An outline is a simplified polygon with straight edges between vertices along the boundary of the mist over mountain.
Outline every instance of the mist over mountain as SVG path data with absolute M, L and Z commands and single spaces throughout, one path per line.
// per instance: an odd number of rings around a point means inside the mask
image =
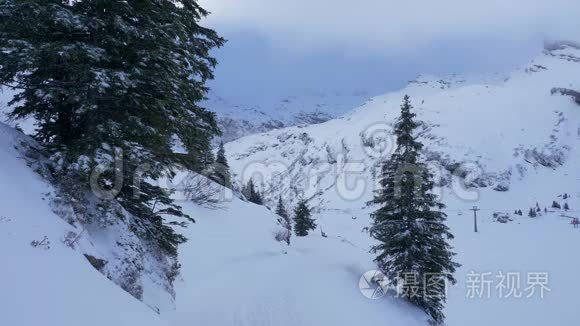
M 133 325 L 156 326 L 377 326 L 513 326 L 578 325 L 580 263 L 575 252 L 580 243 L 580 2 L 569 0 L 408 1 L 372 0 L 358 2 L 335 0 L 131 0 L 121 1 L 1 0 L 0 9 L 0 325 L 21 326 Z
M 216 76 L 209 84 L 211 91 L 203 105 L 217 114 L 224 135 L 223 140 L 230 141 L 246 135 L 278 128 L 311 123 L 319 123 L 339 116 L 362 104 L 371 97 L 399 89 L 421 74 L 444 75 L 459 73 L 466 76 L 475 76 L 508 70 L 534 57 L 541 49 L 542 42 L 538 40 L 516 41 L 498 41 L 494 39 L 451 40 L 429 45 L 424 49 L 400 54 L 395 49 L 378 52 L 362 47 L 355 54 L 340 48 L 309 51 L 291 51 L 271 43 L 266 36 L 249 29 L 231 30 L 225 28 L 224 34 L 229 40 L 224 47 L 215 51 L 219 64 L 215 72 Z

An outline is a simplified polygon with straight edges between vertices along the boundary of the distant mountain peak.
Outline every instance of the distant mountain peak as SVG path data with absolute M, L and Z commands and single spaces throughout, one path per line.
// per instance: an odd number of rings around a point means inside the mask
M 565 40 L 548 40 L 544 42 L 544 49 L 548 51 L 562 50 L 568 48 L 579 49 L 580 51 L 580 43 L 575 41 Z
M 491 190 L 490 198 L 524 183 L 527 178 L 546 171 L 568 170 L 580 163 L 580 123 L 580 112 L 576 103 L 562 95 L 571 96 L 575 101 L 580 84 L 580 49 L 562 43 L 563 50 L 554 50 L 539 55 L 528 65 L 510 72 L 464 78 L 458 74 L 442 77 L 421 75 L 401 90 L 376 97 L 341 117 L 320 124 L 276 130 L 239 139 L 226 145 L 234 175 L 246 176 L 257 161 L 261 164 L 258 173 L 265 175 L 264 188 L 266 202 L 273 203 L 281 195 L 290 202 L 303 195 L 312 197 L 311 206 L 321 208 L 342 207 L 343 203 L 337 193 L 343 177 L 340 172 L 346 163 L 355 163 L 364 168 L 362 173 L 366 180 L 372 180 L 373 170 L 388 153 L 374 154 L 379 149 L 392 147 L 393 137 L 390 131 L 398 116 L 401 100 L 405 94 L 410 95 L 418 119 L 424 122 L 425 129 L 420 133 L 425 145 L 425 156 L 438 170 L 441 185 L 451 184 L 457 166 L 472 166 L 480 173 L 470 181 L 474 188 Z M 370 198 L 369 187 L 363 187 L 366 192 L 359 197 L 361 205 Z
M 336 118 L 348 112 L 353 108 L 363 104 L 371 96 L 367 93 L 359 90 L 343 92 L 330 90 L 325 92 L 317 90 L 305 90 L 275 98 L 252 101 L 235 101 L 211 91 L 204 105 L 207 109 L 216 113 L 219 126 L 223 133 L 222 138 L 223 142 L 229 142 L 248 135 L 265 132 L 271 130 L 300 125 L 317 124 Z

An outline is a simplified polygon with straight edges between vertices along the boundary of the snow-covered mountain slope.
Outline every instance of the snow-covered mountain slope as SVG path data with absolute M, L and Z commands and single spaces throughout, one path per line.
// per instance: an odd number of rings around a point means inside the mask
M 235 197 L 222 204 L 222 208 L 217 210 L 207 209 L 184 202 L 184 209 L 197 218 L 197 224 L 187 229 L 185 234 L 190 240 L 180 249 L 183 281 L 177 284 L 177 309 L 170 325 L 259 326 L 362 325 L 368 326 L 388 323 L 399 326 L 426 325 L 426 315 L 401 300 L 386 297 L 382 300 L 369 300 L 360 293 L 358 286 L 361 275 L 367 271 L 375 268 L 366 248 L 357 247 L 344 238 L 337 237 L 323 238 L 318 231 L 305 238 L 292 238 L 290 246 L 274 241 L 275 234 L 280 227 L 276 225 L 278 217 L 264 207 L 244 202 Z
M 228 142 L 249 135 L 292 126 L 321 123 L 337 117 L 347 112 L 356 106 L 361 104 L 371 96 L 363 91 L 349 93 L 335 92 L 324 92 L 304 91 L 281 98 L 275 97 L 267 97 L 258 102 L 231 100 L 211 91 L 207 99 L 203 104 L 207 109 L 216 113 L 219 125 L 223 133 L 222 137 L 223 141 Z
M 571 313 L 576 309 L 580 287 L 575 280 L 580 263 L 571 256 L 580 243 L 580 232 L 570 225 L 571 217 L 580 217 L 580 110 L 573 92 L 580 90 L 580 49 L 569 45 L 561 45 L 547 50 L 531 63 L 504 76 L 467 80 L 457 76 L 445 78 L 421 77 L 400 91 L 377 97 L 343 117 L 313 126 L 287 128 L 242 138 L 226 145 L 229 161 L 237 178 L 246 181 L 251 177 L 261 185 L 269 205 L 274 206 L 279 194 L 291 205 L 301 196 L 309 198 L 311 204 L 318 209 L 317 222 L 330 238 L 339 238 L 364 251 L 373 243 L 364 229 L 370 225 L 369 214 L 375 207 L 365 207 L 375 187 L 375 174 L 382 160 L 395 148 L 391 130 L 404 94 L 410 95 L 419 119 L 425 122 L 420 137 L 426 145 L 425 156 L 436 176 L 438 191 L 447 207 L 448 223 L 456 237 L 453 243 L 462 267 L 457 272 L 458 286 L 450 288 L 446 312 L 448 326 L 529 325 L 575 325 L 578 318 Z M 537 292 L 528 297 L 534 272 L 548 275 L 544 298 Z M 510 288 L 522 297 L 507 296 L 505 277 L 508 272 L 520 279 Z M 478 213 L 479 233 L 473 233 L 473 212 L 469 210 L 475 205 L 482 209 Z M 538 204 L 543 211 L 535 218 L 526 217 L 528 210 Z M 551 209 L 552 201 L 569 204 L 571 210 Z M 515 209 L 522 209 L 524 216 L 513 215 Z M 493 216 L 506 215 L 501 223 Z
M 478 212 L 479 233 L 473 233 L 473 212 L 469 211 L 470 205 L 448 201 L 448 224 L 455 236 L 452 244 L 457 255 L 456 260 L 462 264 L 455 274 L 458 286 L 450 286 L 445 310 L 447 326 L 485 326 L 494 325 L 509 326 L 514 325 L 539 326 L 551 324 L 564 325 L 577 325 L 576 309 L 580 287 L 575 280 L 580 269 L 580 261 L 571 257 L 580 244 L 580 231 L 571 227 L 569 216 L 579 216 L 580 209 L 567 212 L 551 209 L 534 219 L 512 215 L 506 224 L 498 222 L 493 217 L 494 212 L 513 213 L 513 207 L 519 207 L 523 210 L 537 201 L 542 205 L 551 203 L 552 198 L 557 199 L 551 190 L 538 187 L 546 182 L 554 183 L 560 181 L 552 179 L 550 174 L 532 177 L 530 181 L 520 185 L 514 194 L 504 200 L 498 200 L 485 191 L 480 195 L 486 199 L 476 203 L 483 209 Z M 366 232 L 360 231 L 371 224 L 368 216 L 372 209 L 359 209 L 354 206 L 349 211 L 326 210 L 316 215 L 318 222 L 330 238 L 339 238 L 364 251 L 373 243 Z M 557 186 L 562 189 L 575 189 L 575 197 L 568 202 L 574 207 L 580 207 L 579 186 L 573 187 L 571 182 Z M 541 286 L 531 286 L 535 272 L 547 276 L 543 297 L 540 291 Z M 398 325 L 397 321 L 387 320 L 389 325 Z M 380 300 L 381 305 L 386 306 L 389 300 Z M 533 193 L 528 189 L 540 189 Z M 510 282 L 505 278 L 510 274 Z
M 50 210 L 44 213 L 53 216 L 57 216 L 69 226 L 60 236 L 47 240 L 68 246 L 85 256 L 85 263 L 92 265 L 107 278 L 137 299 L 141 301 L 153 311 L 158 312 L 174 309 L 174 292 L 171 282 L 168 278 L 171 262 L 164 256 L 153 250 L 132 231 L 127 216 L 123 218 L 113 217 L 101 217 L 97 219 L 85 218 L 94 207 L 80 206 L 86 203 L 75 203 L 77 211 L 72 208 L 73 202 L 63 195 L 56 182 L 47 170 L 46 159 L 43 148 L 30 137 L 0 122 L 0 135 L 2 135 L 4 148 L 13 148 L 18 156 L 22 158 L 20 164 L 29 166 L 28 170 L 36 172 L 39 178 L 44 178 L 45 188 L 42 192 L 42 201 L 46 202 Z M 29 133 L 35 127 L 32 121 L 25 121 L 25 125 L 17 124 Z M 21 203 L 14 205 L 7 201 L 3 208 L 18 209 Z M 16 184 L 8 183 L 4 185 L 7 191 Z M 8 168 L 2 171 L 7 174 L 11 174 L 12 170 Z M 1 157 L 8 156 L 13 152 L 5 152 Z
M 449 78 L 420 77 L 402 90 L 377 97 L 343 117 L 317 125 L 288 128 L 242 138 L 226 145 L 232 167 L 239 179 L 247 180 L 251 175 L 264 180 L 263 190 L 271 204 L 280 193 L 293 201 L 297 196 L 316 197 L 314 204 L 318 207 L 336 208 L 346 202 L 341 200 L 330 203 L 337 195 L 337 189 L 348 188 L 346 176 L 364 176 L 366 189 L 342 192 L 341 196 L 349 199 L 368 200 L 373 186 L 372 178 L 380 160 L 389 155 L 395 146 L 391 131 L 404 94 L 409 94 L 419 119 L 425 122 L 422 132 L 422 138 L 426 145 L 426 158 L 433 164 L 442 185 L 450 182 L 452 173 L 468 176 L 468 184 L 505 192 L 517 181 L 540 169 L 557 169 L 571 158 L 580 137 L 580 107 L 569 95 L 562 95 L 562 90 L 580 90 L 580 49 L 566 45 L 544 53 L 528 65 L 505 76 L 472 82 L 456 76 Z
M 372 241 L 363 229 L 369 225 L 368 210 L 354 206 L 349 211 L 327 210 L 315 216 L 320 227 L 305 238 L 293 237 L 290 245 L 274 242 L 274 234 L 279 228 L 274 221 L 278 218 L 263 207 L 243 202 L 226 194 L 231 200 L 223 202 L 221 209 L 207 209 L 184 202 L 184 209 L 198 220 L 197 224 L 187 229 L 185 234 L 190 240 L 180 249 L 183 281 L 176 283 L 177 307 L 174 315 L 161 315 L 170 319 L 170 325 L 264 326 L 357 325 L 368 326 L 383 324 L 398 326 L 427 325 L 426 315 L 390 294 L 374 300 L 364 297 L 359 282 L 363 274 L 376 268 L 368 251 Z M 504 224 L 493 220 L 491 203 L 512 207 L 510 201 L 497 202 L 489 197 L 479 216 L 479 233 L 474 235 L 471 212 L 463 209 L 449 209 L 449 223 L 456 237 L 453 243 L 463 266 L 457 273 L 458 287 L 450 287 L 446 313 L 448 326 L 464 326 L 515 325 L 538 326 L 553 323 L 560 325 L 574 325 L 577 318 L 574 313 L 580 288 L 575 281 L 580 263 L 569 255 L 554 254 L 580 245 L 580 231 L 569 226 L 569 219 L 556 210 L 545 213 L 535 219 L 512 216 L 512 220 Z M 552 197 L 533 198 L 521 191 L 551 178 L 550 174 L 532 177 L 516 191 L 523 195 L 511 198 L 515 203 L 548 202 Z M 529 297 L 528 274 L 548 272 L 549 278 L 543 299 L 538 286 L 534 287 L 536 293 Z M 500 277 L 508 273 L 521 276 L 521 283 L 513 286 L 500 282 Z M 580 207 L 578 193 L 569 202 L 571 206 Z M 521 294 L 521 298 L 506 297 L 511 289 Z M 484 281 L 489 283 L 477 283 L 477 275 L 483 275 Z M 319 235 L 322 228 L 327 237 Z
M 168 295 L 149 286 L 144 289 L 144 305 L 96 271 L 82 254 L 87 252 L 102 255 L 107 236 L 114 236 L 114 231 L 100 233 L 103 238 L 99 239 L 87 231 L 76 239 L 73 246 L 67 245 L 67 235 L 78 230 L 52 211 L 56 208 L 48 195 L 55 190 L 27 165 L 24 149 L 36 144 L 21 133 L 5 125 L 0 126 L 0 251 L 3 262 L 0 272 L 0 325 L 34 325 L 38 324 L 70 326 L 77 325 L 165 325 L 186 326 L 199 324 L 216 326 L 247 325 L 307 326 L 312 325 L 375 325 L 389 319 L 395 325 L 425 325 L 426 316 L 402 301 L 391 299 L 372 301 L 361 295 L 358 288 L 359 277 L 374 266 L 366 251 L 339 237 L 325 238 L 315 234 L 307 238 L 293 239 L 290 247 L 275 240 L 275 235 L 280 229 L 277 216 L 265 208 L 238 199 L 227 189 L 219 188 L 218 194 L 223 196 L 218 208 L 204 208 L 189 201 L 179 191 L 174 194 L 186 213 L 196 218 L 197 223 L 182 231 L 190 240 L 180 248 L 181 276 L 175 285 L 176 309 L 152 306 L 152 302 L 164 303 Z M 128 255 L 117 247 L 115 253 L 120 256 Z
M 391 126 L 404 92 L 412 95 L 420 118 L 427 122 L 422 134 L 429 150 L 426 154 L 441 177 L 438 184 L 446 186 L 440 195 L 448 206 L 449 224 L 456 237 L 453 243 L 463 266 L 457 273 L 458 286 L 450 288 L 446 313 L 448 326 L 527 325 L 576 325 L 575 314 L 580 287 L 576 281 L 580 264 L 573 254 L 580 243 L 580 231 L 569 226 L 569 216 L 577 216 L 580 211 L 579 139 L 580 107 L 569 96 L 551 88 L 578 89 L 580 51 L 572 48 L 548 51 L 527 68 L 512 73 L 509 79 L 474 83 L 456 78 L 446 81 L 423 77 L 403 91 L 376 98 L 343 118 L 317 125 L 291 128 L 245 138 L 227 145 L 231 165 L 241 178 L 244 171 L 264 173 L 267 198 L 274 199 L 279 192 L 291 199 L 304 192 L 321 211 L 315 215 L 319 228 L 304 238 L 293 238 L 290 247 L 274 240 L 278 228 L 276 216 L 265 208 L 242 201 L 224 189 L 219 190 L 224 197 L 219 209 L 202 208 L 176 195 L 185 212 L 198 221 L 182 231 L 189 241 L 180 248 L 181 278 L 175 284 L 175 305 L 159 284 L 144 283 L 144 303 L 139 302 L 97 272 L 82 255 L 86 253 L 112 260 L 113 254 L 126 255 L 119 247 L 105 247 L 111 240 L 86 231 L 71 249 L 63 238 L 79 231 L 55 214 L 49 194 L 55 191 L 27 165 L 20 146 L 35 146 L 28 138 L 8 127 L 0 124 L 0 252 L 4 261 L 0 273 L 0 325 L 173 325 L 266 325 L 289 326 L 331 325 L 426 325 L 426 315 L 390 294 L 374 301 L 366 297 L 359 290 L 361 275 L 376 268 L 368 251 L 372 242 L 363 228 L 368 227 L 370 208 L 364 207 L 372 186 L 361 189 L 351 186 L 369 179 L 377 162 L 392 150 L 392 137 L 383 131 Z M 512 215 L 501 224 L 492 215 L 496 212 L 506 214 L 533 206 L 549 207 L 553 200 L 570 203 L 571 211 L 552 209 L 534 219 Z M 516 289 L 523 297 L 500 297 L 500 275 L 515 272 L 522 278 Z M 548 273 L 547 294 L 527 297 L 530 273 Z M 460 172 L 474 188 L 462 188 L 451 176 L 458 164 L 466 163 Z M 471 205 L 479 205 L 479 233 L 473 233 Z M 473 275 L 486 278 L 477 284 Z
M 55 214 L 47 195 L 54 190 L 38 175 L 26 165 L 21 153 L 15 148 L 28 140 L 22 134 L 0 123 L 0 256 L 2 260 L 0 271 L 0 325 L 92 325 L 96 326 L 109 325 L 164 325 L 155 312 L 118 287 L 92 267 L 80 251 L 73 250 L 63 243 L 67 234 L 78 231 Z M 93 245 L 84 239 L 77 239 L 77 246 L 82 246 L 88 249 Z
M 328 325 L 374 325 L 386 323 L 396 326 L 428 325 L 424 314 L 390 294 L 374 301 L 361 294 L 360 279 L 363 274 L 376 268 L 368 251 L 372 241 L 363 229 L 369 226 L 369 208 L 360 209 L 358 203 L 351 203 L 349 209 L 327 209 L 315 215 L 319 228 L 304 238 L 293 237 L 289 246 L 274 241 L 277 217 L 264 207 L 243 202 L 226 191 L 220 209 L 207 209 L 187 202 L 183 203 L 184 210 L 198 221 L 184 232 L 190 240 L 181 247 L 182 280 L 176 284 L 176 314 L 161 314 L 173 325 L 270 325 L 293 326 Z M 463 326 L 516 325 L 537 326 L 549 324 L 572 325 L 577 318 L 574 314 L 579 287 L 575 282 L 580 263 L 568 255 L 554 254 L 580 245 L 580 232 L 569 225 L 568 215 L 580 212 L 580 186 L 570 177 L 580 162 L 576 158 L 572 164 L 562 166 L 560 171 L 543 169 L 518 182 L 507 193 L 483 189 L 480 194 L 479 233 L 474 234 L 470 203 L 459 202 L 446 192 L 443 196 L 448 204 L 449 224 L 456 236 L 453 243 L 463 267 L 457 271 L 458 287 L 450 287 L 446 313 L 448 326 Z M 514 207 L 525 208 L 539 202 L 543 207 L 554 199 L 563 202 L 554 189 L 568 192 L 571 211 L 551 210 L 534 219 L 512 215 L 507 223 L 499 223 L 493 217 L 494 211 L 511 213 Z M 535 273 L 547 273 L 549 278 L 543 298 L 539 286 L 530 287 L 528 278 Z M 508 273 L 520 277 L 520 283 L 511 286 L 500 279 Z M 513 290 L 522 298 L 507 297 L 507 293 Z M 528 189 L 539 189 L 534 194 Z M 476 277 L 483 277 L 479 284 Z M 538 187 L 550 184 L 554 187 Z M 328 236 L 322 237 L 321 230 Z

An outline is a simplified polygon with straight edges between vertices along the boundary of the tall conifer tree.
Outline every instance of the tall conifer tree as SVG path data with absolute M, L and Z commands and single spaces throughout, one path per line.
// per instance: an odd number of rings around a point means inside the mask
M 444 321 L 443 309 L 446 298 L 446 282 L 456 283 L 453 273 L 459 265 L 452 260 L 454 254 L 447 240 L 454 238 L 445 224 L 446 216 L 441 210 L 445 207 L 432 192 L 434 186 L 433 177 L 425 164 L 420 159 L 420 152 L 423 146 L 416 138 L 415 131 L 419 125 L 415 120 L 409 96 L 405 96 L 401 108 L 401 114 L 396 124 L 394 133 L 397 139 L 397 147 L 393 155 L 383 163 L 379 181 L 380 186 L 370 204 L 381 206 L 371 215 L 372 221 L 370 235 L 379 242 L 372 248 L 372 252 L 378 254 L 375 260 L 379 267 L 385 274 L 391 285 L 404 289 L 402 294 L 407 300 L 423 309 L 431 318 L 429 322 L 433 325 L 441 325 Z
M 264 203 L 262 197 L 260 193 L 256 188 L 252 179 L 250 179 L 247 184 L 244 188 L 242 192 L 248 201 L 259 205 L 263 205 Z
M 0 3 L 0 83 L 21 90 L 12 101 L 11 117 L 17 119 L 34 118 L 37 125 L 35 136 L 49 151 L 55 175 L 61 180 L 70 180 L 75 189 L 68 189 L 69 194 L 78 201 L 94 202 L 89 186 L 92 181 L 104 187 L 117 187 L 113 197 L 134 218 L 131 227 L 139 236 L 156 244 L 167 254 L 176 255 L 176 246 L 186 239 L 177 234 L 164 218 L 169 215 L 183 218 L 178 224 L 191 221 L 171 199 L 167 190 L 158 186 L 155 181 L 167 176 L 172 177 L 177 166 L 192 168 L 200 165 L 202 155 L 209 147 L 211 137 L 219 133 L 214 115 L 198 105 L 206 93 L 205 81 L 213 77 L 212 70 L 217 61 L 208 54 L 210 50 L 223 44 L 224 40 L 211 30 L 197 24 L 208 13 L 193 0 L 137 0 L 115 1 L 106 0 L 84 1 L 52 0 L 5 0 Z M 176 137 L 183 143 L 188 155 L 174 153 L 171 146 Z M 91 174 L 98 167 L 106 171 L 91 181 Z
M 300 236 L 300 237 L 308 235 L 309 231 L 314 230 L 317 226 L 314 219 L 311 218 L 311 211 L 307 204 L 307 201 L 304 199 L 300 199 L 295 209 L 294 214 L 294 218 L 295 224 L 294 228 L 296 236 Z
M 289 215 L 283 203 L 282 198 L 280 195 L 278 202 L 275 213 L 285 219 L 289 220 Z
M 278 202 L 275 213 L 279 216 L 281 217 L 280 220 L 280 224 L 286 229 L 285 240 L 289 246 L 290 244 L 290 239 L 292 230 L 292 226 L 290 216 L 287 211 L 282 200 L 282 198 L 280 195 Z
M 214 174 L 215 174 L 217 179 L 220 184 L 227 187 L 231 186 L 231 179 L 230 168 L 226 157 L 225 150 L 223 142 L 220 142 L 219 148 L 217 154 Z

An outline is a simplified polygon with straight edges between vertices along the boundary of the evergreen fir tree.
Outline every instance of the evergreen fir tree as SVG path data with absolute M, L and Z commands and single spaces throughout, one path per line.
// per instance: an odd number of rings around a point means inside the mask
M 290 245 L 290 239 L 292 230 L 292 226 L 289 214 L 288 214 L 282 200 L 282 198 L 280 195 L 279 200 L 276 209 L 275 213 L 279 216 L 281 217 L 280 223 L 286 230 L 286 232 L 285 239 L 288 245 Z
M 246 183 L 247 184 L 243 186 L 241 191 L 244 196 L 246 200 L 251 202 L 252 193 L 254 189 L 254 187 L 252 179 L 251 179 Z
M 287 212 L 282 200 L 282 198 L 280 195 L 279 200 L 276 209 L 275 213 L 286 221 L 290 222 L 290 218 L 288 212 Z
M 294 228 L 296 236 L 301 236 L 299 237 L 307 236 L 310 230 L 314 230 L 317 226 L 314 219 L 311 218 L 311 211 L 307 204 L 307 201 L 304 199 L 300 199 L 294 212 L 294 218 L 295 224 Z
M 258 205 L 264 205 L 264 201 L 261 193 L 260 193 L 259 189 L 256 189 L 254 193 L 254 198 L 252 202 Z
M 34 118 L 37 124 L 35 138 L 48 149 L 55 178 L 75 187 L 62 187 L 76 202 L 117 201 L 131 216 L 131 229 L 144 240 L 156 245 L 167 254 L 176 256 L 178 244 L 186 240 L 169 225 L 192 221 L 170 197 L 169 191 L 158 186 L 155 181 L 163 177 L 172 177 L 179 166 L 193 168 L 198 165 L 213 136 L 219 133 L 214 114 L 199 106 L 207 91 L 205 81 L 212 78 L 216 61 L 208 54 L 212 48 L 221 46 L 225 41 L 213 31 L 197 24 L 208 13 L 193 0 L 181 0 L 179 7 L 171 0 L 85 1 L 50 0 L 5 0 L 0 3 L 0 84 L 7 85 L 20 91 L 11 102 L 10 117 L 17 119 Z M 101 196 L 94 193 L 94 183 L 107 188 L 111 183 L 119 187 L 112 196 Z M 175 137 L 182 142 L 188 155 L 174 153 L 172 147 Z M 96 181 L 91 179 L 91 172 L 101 168 L 105 170 Z M 170 222 L 166 220 L 167 215 L 182 218 Z
M 559 203 L 555 201 L 553 201 L 552 208 L 561 209 L 561 207 Z
M 223 142 L 220 142 L 219 148 L 217 154 L 214 174 L 215 174 L 218 183 L 224 186 L 229 187 L 231 186 L 231 178 L 229 165 L 226 158 L 224 146 Z
M 569 203 L 565 203 L 563 208 L 565 209 L 563 210 L 567 210 L 565 211 L 570 210 L 570 208 L 568 204 Z
M 216 160 L 215 156 L 214 155 L 213 150 L 211 145 L 208 145 L 208 147 L 203 149 L 199 151 L 198 161 L 194 167 L 196 169 L 202 168 L 203 169 L 208 168 L 212 169 L 212 174 L 213 172 L 213 165 L 215 164 Z
M 247 200 L 258 205 L 263 205 L 263 201 L 262 197 L 260 193 L 256 188 L 254 184 L 252 179 L 250 179 L 247 184 L 242 191 Z
M 374 199 L 368 204 L 381 205 L 371 216 L 373 221 L 369 230 L 371 236 L 380 243 L 372 248 L 372 252 L 379 255 L 374 259 L 392 285 L 406 289 L 417 286 L 411 279 L 421 280 L 415 291 L 404 291 L 403 295 L 407 300 L 421 308 L 431 317 L 430 324 L 435 325 L 442 325 L 444 321 L 443 309 L 445 301 L 446 282 L 456 283 L 453 273 L 459 265 L 452 259 L 455 254 L 446 240 L 454 238 L 445 224 L 446 214 L 440 211 L 445 207 L 432 192 L 434 186 L 433 177 L 424 163 L 420 161 L 420 152 L 423 146 L 415 137 L 414 132 L 419 125 L 415 120 L 409 96 L 405 96 L 401 108 L 401 115 L 395 126 L 395 134 L 397 138 L 397 147 L 391 158 L 384 161 L 379 182 L 381 188 L 376 191 Z

